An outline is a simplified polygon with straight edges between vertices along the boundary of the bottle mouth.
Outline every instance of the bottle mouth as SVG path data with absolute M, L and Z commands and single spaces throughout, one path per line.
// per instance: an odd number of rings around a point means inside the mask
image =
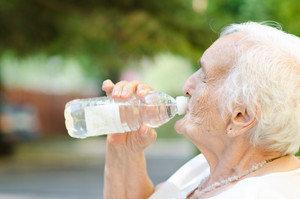
M 178 96 L 177 98 L 176 96 L 177 110 L 178 115 L 182 115 L 186 113 L 187 112 L 188 104 L 188 97 L 182 96 Z

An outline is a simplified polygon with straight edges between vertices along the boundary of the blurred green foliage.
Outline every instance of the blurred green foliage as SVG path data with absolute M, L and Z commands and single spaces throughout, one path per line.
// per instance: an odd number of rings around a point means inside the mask
M 86 78 L 85 74 L 81 67 L 80 57 L 63 57 L 58 55 L 54 56 L 48 56 L 42 53 L 20 58 L 16 56 L 13 52 L 7 51 L 0 56 L 0 73 L 3 73 L 2 78 L 2 82 L 6 87 L 17 88 L 40 91 L 50 94 L 83 93 L 81 94 L 92 95 L 99 92 L 99 81 L 95 83 L 95 80 L 90 78 Z
M 108 0 L 93 1 L 71 0 L 60 1 L 54 0 L 45 1 L 41 0 L 30 0 L 26 1 L 16 0 L 6 1 L 2 0 L 0 3 L 0 24 L 1 28 L 0 35 L 1 39 L 0 50 L 11 48 L 18 52 L 19 55 L 24 55 L 44 51 L 50 54 L 69 54 L 81 56 L 86 56 L 86 69 L 91 76 L 100 74 L 116 80 L 120 70 L 130 60 L 135 59 L 143 55 L 153 55 L 161 51 L 169 51 L 189 57 L 197 58 L 206 45 L 204 43 L 210 30 L 201 28 L 204 22 L 204 17 L 192 11 L 191 1 L 174 0 L 165 2 L 157 1 L 119 0 L 112 1 Z
M 299 12 L 300 8 L 300 2 L 296 0 L 266 0 L 262 1 L 256 0 L 172 0 L 168 1 L 112 0 L 15 0 L 0 0 L 0 53 L 10 49 L 20 56 L 24 56 L 44 52 L 50 56 L 55 55 L 71 56 L 79 58 L 86 74 L 92 77 L 110 78 L 117 81 L 120 72 L 127 64 L 133 60 L 139 59 L 143 56 L 152 56 L 162 52 L 168 52 L 185 57 L 193 62 L 196 68 L 196 61 L 202 53 L 217 37 L 222 27 L 231 23 L 238 23 L 251 20 L 256 21 L 278 21 L 286 31 L 300 36 Z M 203 6 L 197 9 L 195 4 Z
M 255 21 L 259 22 L 264 21 L 274 21 L 278 22 L 282 26 L 284 30 L 293 34 L 300 35 L 300 25 L 298 22 L 300 19 L 299 11 L 300 13 L 300 2 L 296 0 L 287 0 L 283 1 L 279 0 L 266 0 L 262 1 L 258 0 L 211 0 L 207 12 L 210 13 L 211 17 L 219 21 L 216 23 L 218 28 L 220 28 L 231 23 L 239 23 L 247 21 Z

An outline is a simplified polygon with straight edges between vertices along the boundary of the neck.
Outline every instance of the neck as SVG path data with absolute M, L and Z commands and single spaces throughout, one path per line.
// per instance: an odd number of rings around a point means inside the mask
M 249 169 L 253 166 L 265 160 L 267 160 L 281 156 L 279 153 L 269 153 L 263 152 L 258 148 L 251 146 L 247 140 L 241 140 L 233 141 L 231 140 L 230 144 L 226 145 L 225 143 L 223 147 L 217 146 L 214 148 L 208 148 L 202 147 L 201 151 L 206 158 L 210 167 L 210 171 L 211 175 L 206 183 L 208 185 L 213 184 L 213 183 L 227 178 L 231 176 L 236 176 L 241 174 L 245 171 Z

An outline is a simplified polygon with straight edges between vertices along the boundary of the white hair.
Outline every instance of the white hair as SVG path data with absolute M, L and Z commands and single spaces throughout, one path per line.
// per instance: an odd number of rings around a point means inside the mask
M 276 151 L 285 154 L 294 154 L 299 150 L 300 142 L 300 43 L 300 39 L 297 37 L 270 26 L 253 22 L 248 22 L 241 24 L 233 24 L 225 28 L 221 34 L 221 37 L 233 33 L 239 33 L 242 37 L 237 44 L 238 57 L 228 74 L 223 85 L 220 90 L 223 93 L 225 104 L 222 108 L 223 112 L 227 108 L 231 114 L 235 104 L 246 105 L 248 113 L 255 115 L 258 106 L 261 106 L 261 114 L 256 125 L 249 133 L 251 143 L 255 146 L 259 145 L 270 151 Z

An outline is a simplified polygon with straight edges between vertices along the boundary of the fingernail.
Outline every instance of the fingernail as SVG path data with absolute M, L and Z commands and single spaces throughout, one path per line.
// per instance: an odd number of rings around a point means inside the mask
M 142 89 L 138 90 L 137 94 L 140 96 L 144 95 L 144 94 L 146 91 Z
M 128 95 L 128 91 L 127 87 L 124 87 L 121 95 L 123 96 L 121 97 L 126 97 Z
M 106 80 L 102 83 L 103 86 L 107 86 L 112 82 L 110 80 Z
M 116 90 L 113 90 L 112 94 L 113 96 L 117 96 L 119 93 L 119 91 L 115 89 Z
M 105 81 L 102 85 L 102 89 L 105 89 L 106 85 Z

